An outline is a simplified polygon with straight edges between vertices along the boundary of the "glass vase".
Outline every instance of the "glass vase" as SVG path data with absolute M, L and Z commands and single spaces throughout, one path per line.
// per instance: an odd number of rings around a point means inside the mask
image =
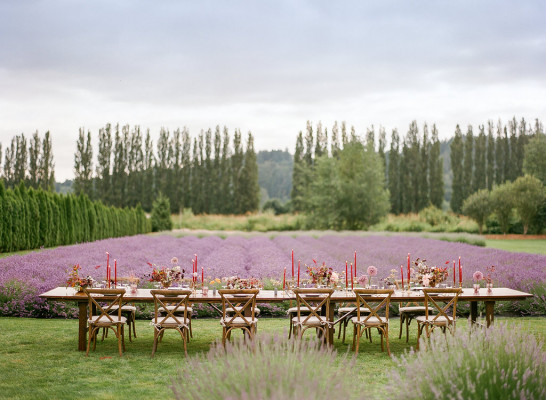
M 493 283 L 487 283 L 486 286 L 488 295 L 489 294 L 493 293 L 492 292 L 493 287 Z
M 474 290 L 474 294 L 479 294 L 480 286 L 480 284 L 478 283 L 474 283 L 473 286 Z

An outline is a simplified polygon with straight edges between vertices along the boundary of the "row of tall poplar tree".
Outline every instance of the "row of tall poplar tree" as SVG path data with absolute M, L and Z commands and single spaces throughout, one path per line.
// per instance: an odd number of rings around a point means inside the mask
M 151 210 L 154 200 L 160 192 L 169 199 L 172 212 L 178 212 L 185 208 L 191 208 L 194 213 L 241 214 L 258 210 L 260 190 L 258 183 L 258 169 L 252 133 L 248 133 L 245 149 L 240 129 L 234 131 L 232 141 L 227 126 L 222 129 L 218 126 L 213 130 L 202 131 L 192 139 L 187 128 L 171 131 L 161 128 L 155 151 L 149 128 L 144 135 L 139 125 L 133 127 L 108 124 L 98 131 L 98 150 L 96 164 L 94 165 L 91 132 L 80 129 L 76 148 L 74 168 L 75 172 L 74 189 L 76 193 L 82 192 L 107 204 L 118 206 L 134 206 L 140 203 L 145 210 Z
M 518 123 L 515 117 L 506 124 L 499 120 L 496 125 L 491 121 L 487 122 L 487 127 L 483 125 L 478 126 L 478 135 L 475 134 L 471 125 L 467 127 L 466 134 L 463 134 L 460 125 L 456 125 L 455 134 L 450 146 L 451 150 L 450 164 L 453 176 L 452 185 L 452 193 L 450 203 L 451 209 L 456 212 L 461 212 L 464 200 L 472 194 L 481 189 L 487 189 L 491 191 L 494 185 L 499 185 L 505 182 L 513 182 L 519 177 L 524 175 L 523 166 L 525 151 L 525 146 L 533 136 L 543 133 L 543 126 L 540 120 L 536 119 L 533 124 L 529 124 L 523 119 Z
M 294 160 L 293 185 L 291 196 L 294 211 L 306 211 L 305 200 L 309 193 L 313 177 L 313 171 L 316 161 L 321 157 L 339 158 L 347 145 L 354 142 L 363 142 L 368 151 L 377 152 L 382 162 L 385 173 L 385 184 L 390 194 L 390 209 L 394 214 L 416 212 L 430 204 L 441 207 L 444 195 L 443 170 L 437 129 L 433 125 L 430 139 L 428 126 L 424 124 L 422 136 L 415 121 L 411 125 L 401 144 L 399 134 L 396 129 L 392 131 L 390 149 L 386 151 L 386 130 L 381 126 L 376 134 L 375 127 L 369 128 L 362 140 L 353 126 L 348 133 L 346 122 L 334 123 L 329 139 L 328 130 L 318 123 L 314 131 L 312 124 L 308 121 L 305 136 L 301 131 L 297 138 Z
M 17 135 L 12 138 L 10 145 L 5 148 L 3 169 L 0 164 L 0 178 L 3 179 L 5 187 L 12 188 L 24 182 L 27 187 L 31 187 L 35 189 L 40 188 L 47 190 L 53 190 L 55 185 L 55 181 L 53 155 L 51 138 L 48 130 L 42 139 L 37 131 L 35 132 L 28 141 L 24 134 Z M 0 161 L 2 158 L 2 143 L 0 143 Z
M 518 123 L 515 117 L 506 124 L 489 122 L 486 128 L 483 124 L 478 127 L 479 133 L 474 135 L 472 125 L 468 126 L 465 136 L 457 124 L 455 135 L 450 141 L 450 160 L 451 171 L 444 171 L 444 161 L 441 155 L 441 146 L 438 129 L 434 124 L 430 129 L 426 122 L 420 130 L 416 120 L 410 123 L 407 133 L 402 138 L 396 128 L 392 131 L 388 150 L 385 128 L 380 127 L 377 132 L 373 126 L 368 128 L 362 140 L 353 127 L 348 130 L 346 123 L 335 122 L 329 134 L 327 128 L 318 123 L 314 130 L 311 122 L 307 123 L 305 134 L 301 130 L 296 140 L 291 198 L 294 211 L 306 211 L 306 197 L 310 195 L 313 179 L 314 166 L 320 157 L 339 157 L 343 148 L 352 142 L 362 141 L 368 150 L 376 151 L 383 161 L 385 175 L 385 186 L 389 190 L 390 202 L 390 211 L 395 214 L 417 212 L 431 205 L 442 209 L 445 194 L 444 173 L 452 173 L 452 193 L 450 201 L 451 210 L 460 214 L 464 199 L 483 188 L 491 189 L 495 185 L 514 180 L 523 175 L 524 147 L 532 136 L 543 132 L 542 123 L 537 119 L 532 126 L 523 119 Z

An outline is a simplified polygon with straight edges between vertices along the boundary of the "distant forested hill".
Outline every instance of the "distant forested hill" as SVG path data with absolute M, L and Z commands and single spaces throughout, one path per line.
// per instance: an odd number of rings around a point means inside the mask
M 289 200 L 292 187 L 293 156 L 286 150 L 273 150 L 271 151 L 258 151 L 257 157 L 259 180 L 258 179 L 262 194 L 261 204 L 269 199 L 276 198 L 284 202 Z

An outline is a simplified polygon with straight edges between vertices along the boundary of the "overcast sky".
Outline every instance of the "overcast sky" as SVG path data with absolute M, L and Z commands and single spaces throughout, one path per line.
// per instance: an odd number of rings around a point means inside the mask
M 57 181 L 73 177 L 74 154 L 79 126 L 91 130 L 95 141 L 100 127 L 110 122 L 150 128 L 155 140 L 162 125 L 171 130 L 188 126 L 191 136 L 219 124 L 254 134 L 256 150 L 288 148 L 293 154 L 297 132 L 305 129 L 306 121 L 321 122 L 330 129 L 334 121 L 346 121 L 362 135 L 371 124 L 406 133 L 410 121 L 437 123 L 442 139 L 452 135 L 456 123 L 477 125 L 498 118 L 546 119 L 546 2 L 542 1 L 305 1 L 150 1 L 1 0 L 0 5 L 0 141 L 5 149 L 14 135 L 51 132 Z

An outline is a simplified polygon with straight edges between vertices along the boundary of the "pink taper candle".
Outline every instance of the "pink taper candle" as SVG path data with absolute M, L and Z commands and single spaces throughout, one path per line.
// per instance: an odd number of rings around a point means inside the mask
M 410 285 L 410 253 L 408 253 L 407 264 L 407 271 L 408 285 Z

